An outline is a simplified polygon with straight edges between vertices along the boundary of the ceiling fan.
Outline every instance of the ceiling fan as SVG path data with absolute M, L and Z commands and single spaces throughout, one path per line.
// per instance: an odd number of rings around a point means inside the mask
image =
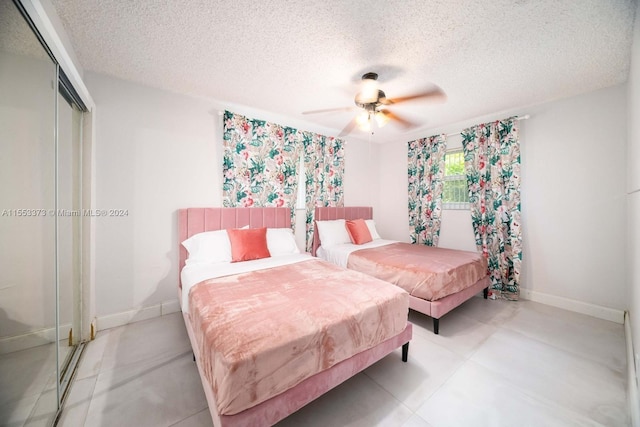
M 310 114 L 323 113 L 337 111 L 349 111 L 361 109 L 355 118 L 348 123 L 338 136 L 344 136 L 350 133 L 356 125 L 363 131 L 370 131 L 374 120 L 379 129 L 392 120 L 405 128 L 411 128 L 416 126 L 416 124 L 398 115 L 391 111 L 386 107 L 413 100 L 422 99 L 427 99 L 440 101 L 444 101 L 446 97 L 445 93 L 437 86 L 428 90 L 411 95 L 394 98 L 387 98 L 385 92 L 379 88 L 378 80 L 378 74 L 374 72 L 368 72 L 362 75 L 362 86 L 360 91 L 355 96 L 354 102 L 357 107 L 348 107 L 317 110 L 303 112 L 303 114 Z

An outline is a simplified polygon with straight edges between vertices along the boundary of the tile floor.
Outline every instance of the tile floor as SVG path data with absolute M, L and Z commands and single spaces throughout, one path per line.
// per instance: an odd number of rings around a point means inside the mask
M 400 426 L 404 427 L 477 426 L 627 426 L 624 326 L 528 301 L 513 302 L 472 299 L 440 320 L 440 335 L 433 335 L 431 318 L 411 311 L 410 319 L 414 324 L 414 336 L 410 346 L 408 363 L 401 363 L 399 350 L 282 421 L 278 426 Z M 74 385 L 58 425 L 68 427 L 89 426 L 137 426 L 210 427 L 212 423 L 181 315 L 177 313 L 100 332 L 85 350 Z
M 0 355 L 0 427 L 45 427 L 50 425 L 57 411 L 56 368 L 56 347 L 55 342 L 10 353 Z M 60 360 L 63 362 L 72 349 L 63 341 L 60 346 Z
M 22 426 L 32 419 L 31 415 L 37 407 L 45 407 L 55 411 L 57 397 L 55 392 L 56 380 L 55 368 L 56 360 L 55 352 L 57 347 L 52 343 L 6 354 L 0 355 L 0 426 Z M 54 417 L 52 412 L 49 418 Z

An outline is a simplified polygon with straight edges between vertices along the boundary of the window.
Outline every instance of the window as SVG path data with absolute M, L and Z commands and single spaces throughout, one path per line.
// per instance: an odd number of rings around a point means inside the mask
M 464 155 L 462 150 L 456 150 L 445 153 L 445 170 L 443 188 L 443 209 L 468 209 L 469 198 L 466 178 L 464 164 Z

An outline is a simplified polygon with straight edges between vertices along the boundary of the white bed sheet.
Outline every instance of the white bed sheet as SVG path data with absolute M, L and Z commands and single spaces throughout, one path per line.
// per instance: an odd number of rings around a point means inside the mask
M 181 272 L 182 293 L 181 298 L 182 311 L 189 314 L 189 292 L 192 287 L 205 280 L 220 277 L 238 274 L 292 264 L 308 260 L 313 258 L 310 254 L 306 253 L 283 255 L 255 260 L 235 263 L 194 263 L 186 265 Z
M 363 249 L 373 248 L 387 245 L 397 243 L 397 241 L 381 239 L 377 239 L 370 242 L 358 245 L 351 243 L 340 244 L 325 248 L 321 246 L 317 249 L 316 254 L 319 258 L 344 268 L 347 268 L 347 264 L 349 256 L 352 252 Z

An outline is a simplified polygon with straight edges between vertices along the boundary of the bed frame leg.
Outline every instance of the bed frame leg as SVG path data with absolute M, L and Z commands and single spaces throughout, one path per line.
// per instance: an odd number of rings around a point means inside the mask
M 484 299 L 488 299 L 488 287 L 487 287 L 483 289 L 483 295 Z
M 403 362 L 407 362 L 408 358 L 409 342 L 406 343 L 402 345 L 402 360 Z
M 433 324 L 434 334 L 439 334 L 439 318 L 433 318 Z

